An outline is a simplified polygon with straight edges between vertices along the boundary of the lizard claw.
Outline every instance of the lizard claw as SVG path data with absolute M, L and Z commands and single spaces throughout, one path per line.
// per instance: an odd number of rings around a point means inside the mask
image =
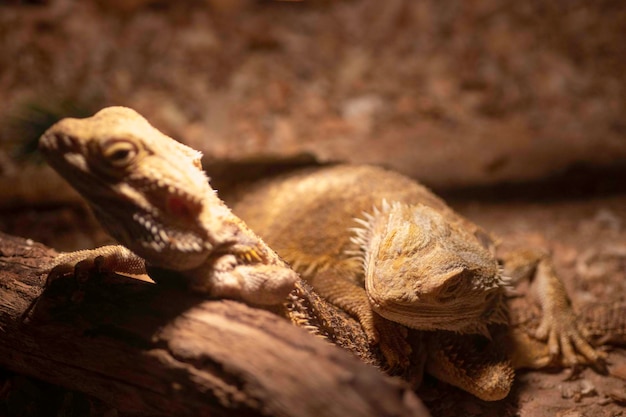
M 565 366 L 574 366 L 578 364 L 597 364 L 605 359 L 605 354 L 593 348 L 587 340 L 589 332 L 582 326 L 578 324 L 577 319 L 572 311 L 565 311 L 558 314 L 545 314 L 540 324 L 535 333 L 536 338 L 543 341 L 547 341 L 550 356 L 554 359 L 560 359 Z
M 574 312 L 566 290 L 562 282 L 558 277 L 551 261 L 546 255 L 539 254 L 536 260 L 535 282 L 543 312 L 543 316 L 535 333 L 536 338 L 542 341 L 547 341 L 548 353 L 552 362 L 556 362 L 566 366 L 572 367 L 578 364 L 601 366 L 605 355 L 592 347 L 588 340 L 590 333 L 579 321 Z

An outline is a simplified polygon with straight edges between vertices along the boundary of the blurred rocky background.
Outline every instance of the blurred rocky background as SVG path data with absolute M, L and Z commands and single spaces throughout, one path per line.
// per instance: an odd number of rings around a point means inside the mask
M 101 1 L 44 0 L 8 2 L 0 10 L 0 116 L 4 120 L 24 112 L 24 106 L 61 108 L 60 102 L 85 113 L 111 104 L 131 106 L 169 134 L 217 159 L 239 159 L 265 154 L 286 156 L 307 152 L 321 159 L 384 163 L 436 187 L 528 180 L 561 172 L 583 165 L 612 165 L 626 161 L 626 9 L 621 1 L 530 1 L 480 0 L 471 1 L 349 0 L 278 1 L 263 0 Z M 5 121 L 0 131 L 4 153 L 23 145 L 24 139 Z

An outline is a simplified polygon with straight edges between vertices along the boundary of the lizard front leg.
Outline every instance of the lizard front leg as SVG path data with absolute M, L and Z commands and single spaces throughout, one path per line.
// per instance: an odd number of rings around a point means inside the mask
M 556 273 L 549 255 L 545 251 L 531 249 L 512 251 L 503 256 L 505 274 L 511 277 L 515 283 L 523 279 L 531 279 L 534 292 L 542 309 L 542 318 L 534 335 L 540 340 L 547 341 L 550 355 L 554 359 L 562 356 L 564 363 L 571 366 L 581 361 L 592 364 L 597 363 L 603 359 L 603 354 L 592 347 L 588 341 L 588 331 L 577 319 L 572 307 L 570 299 L 562 282 Z M 581 359 L 577 354 L 583 355 Z
M 281 303 L 293 289 L 295 273 L 289 268 L 282 264 L 254 262 L 257 256 L 255 251 L 251 250 L 244 255 L 231 253 L 215 254 L 206 263 L 199 267 L 188 271 L 180 271 L 191 280 L 190 287 L 194 291 L 217 297 L 239 299 L 254 305 L 273 305 Z
M 263 305 L 279 304 L 293 288 L 293 271 L 281 265 L 254 263 L 245 263 L 236 255 L 229 253 L 221 255 L 216 255 L 215 259 L 198 268 L 179 272 L 191 278 L 190 288 L 197 292 L 217 297 L 225 297 L 243 300 L 252 304 Z M 109 245 L 94 249 L 63 253 L 56 257 L 51 265 L 47 281 L 49 283 L 63 276 L 74 274 L 78 281 L 84 281 L 89 273 L 94 271 L 147 276 L 146 261 L 122 245 Z M 254 261 L 256 252 L 252 251 L 244 257 L 246 261 Z
M 390 370 L 405 369 L 409 364 L 409 356 L 412 351 L 410 344 L 406 341 L 407 333 L 407 328 L 399 324 L 383 318 L 372 310 L 366 291 L 349 278 L 352 273 L 349 266 L 343 269 L 341 264 L 321 271 L 312 276 L 307 278 L 310 283 L 321 296 L 357 319 L 361 325 L 371 344 L 378 345 L 385 359 Z
M 121 245 L 108 245 L 94 249 L 63 253 L 59 254 L 48 267 L 50 271 L 48 275 L 47 282 L 49 283 L 62 276 L 73 274 L 80 280 L 90 272 L 94 270 L 136 275 L 143 275 L 147 274 L 145 260 L 135 254 L 127 248 Z

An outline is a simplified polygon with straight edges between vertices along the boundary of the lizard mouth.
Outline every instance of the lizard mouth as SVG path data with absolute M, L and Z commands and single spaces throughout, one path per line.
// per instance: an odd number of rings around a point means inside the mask
M 147 233 L 151 235 L 150 239 L 153 245 L 156 241 L 161 246 L 168 246 L 173 249 L 185 252 L 202 252 L 204 246 L 203 242 L 207 240 L 201 222 L 201 215 L 204 208 L 202 199 L 183 190 L 179 187 L 169 186 L 163 186 L 154 190 L 147 196 L 149 200 L 162 202 L 154 205 L 158 210 L 146 210 L 144 216 L 151 220 L 145 223 Z
M 124 232 L 114 236 L 122 243 L 138 255 L 145 258 L 150 258 L 152 265 L 175 270 L 181 270 L 200 265 L 206 258 L 207 254 L 212 248 L 207 242 L 202 229 L 198 227 L 191 227 L 181 224 L 180 218 L 176 222 L 164 220 L 162 214 L 157 216 L 145 211 L 137 211 L 132 215 L 133 219 L 129 227 L 125 228 Z
M 184 191 L 177 187 L 162 183 L 147 187 L 137 184 L 132 187 L 125 187 L 117 192 L 116 195 L 124 194 L 126 198 L 122 202 L 118 199 L 110 202 L 106 214 L 94 206 L 94 211 L 100 214 L 99 219 L 116 239 L 140 256 L 151 259 L 151 264 L 165 268 L 178 270 L 201 263 L 206 257 L 207 252 L 211 250 L 211 245 L 206 232 L 201 223 L 202 212 L 204 208 L 201 198 Z
M 387 319 L 417 330 L 445 330 L 463 333 L 478 333 L 488 335 L 487 325 L 494 323 L 507 323 L 506 310 L 502 301 L 502 292 L 497 289 L 487 293 L 481 292 L 472 299 L 465 296 L 463 302 L 455 301 L 441 304 L 427 303 L 406 303 L 385 301 L 381 303 L 370 296 L 370 304 L 375 312 Z

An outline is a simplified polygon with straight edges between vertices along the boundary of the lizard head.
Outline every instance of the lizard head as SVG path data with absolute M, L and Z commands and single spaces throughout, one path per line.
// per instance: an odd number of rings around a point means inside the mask
M 206 248 L 206 232 L 198 220 L 203 208 L 203 196 L 213 192 L 201 166 L 201 153 L 173 140 L 150 125 L 147 120 L 133 110 L 122 107 L 108 107 L 85 119 L 66 118 L 49 128 L 40 139 L 39 147 L 52 167 L 64 177 L 89 203 L 98 219 L 112 236 L 143 258 L 147 252 L 159 252 L 163 254 L 163 265 L 176 270 L 173 259 L 185 257 L 184 265 L 202 262 L 210 248 Z
M 356 236 L 353 240 L 362 247 L 364 255 L 365 285 L 373 309 L 381 316 L 409 327 L 424 330 L 446 330 L 467 333 L 488 333 L 486 324 L 504 321 L 504 313 L 502 305 L 502 287 L 504 283 L 496 259 L 478 238 L 428 206 L 397 203 L 388 204 L 384 201 L 381 209 L 376 209 L 359 222 L 363 227 L 356 229 Z

